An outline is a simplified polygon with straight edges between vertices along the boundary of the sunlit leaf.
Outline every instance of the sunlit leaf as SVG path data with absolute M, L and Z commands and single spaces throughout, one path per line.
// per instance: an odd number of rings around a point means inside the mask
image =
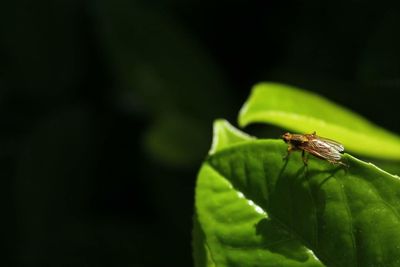
M 282 84 L 270 83 L 263 83 L 255 86 L 249 98 L 242 108 L 239 117 L 239 123 L 242 127 L 252 123 L 270 123 L 292 131 L 303 133 L 309 133 L 316 131 L 318 135 L 328 137 L 343 143 L 346 149 L 361 155 L 370 156 L 386 159 L 400 159 L 400 137 L 377 126 L 351 111 L 332 102 L 318 95 L 296 88 Z
M 218 151 L 237 143 L 248 141 L 254 139 L 254 138 L 239 130 L 232 126 L 228 121 L 221 119 L 214 121 L 213 132 L 214 130 L 213 137 L 213 142 L 209 154 L 213 154 Z
M 372 164 L 366 163 L 346 154 L 342 157 L 350 168 L 336 166 L 310 156 L 308 169 L 304 167 L 300 153 L 293 153 L 287 161 L 283 160 L 287 147 L 281 140 L 253 140 L 248 141 L 227 143 L 224 148 L 215 152 L 204 163 L 199 173 L 196 191 L 196 211 L 199 224 L 204 234 L 203 243 L 209 250 L 210 257 L 216 266 L 354 266 L 398 266 L 400 262 L 400 255 L 398 251 L 400 244 L 400 179 L 379 169 Z M 202 266 L 210 266 L 204 262 Z M 218 137 L 224 139 L 223 134 Z

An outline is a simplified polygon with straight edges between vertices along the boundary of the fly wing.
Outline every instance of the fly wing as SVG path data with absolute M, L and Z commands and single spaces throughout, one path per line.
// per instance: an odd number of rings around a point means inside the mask
M 334 141 L 326 139 L 318 138 L 317 138 L 309 140 L 306 144 L 300 146 L 300 148 L 318 157 L 332 161 L 340 161 L 341 157 L 342 156 L 340 152 L 344 149 L 342 145 Z
M 326 143 L 336 149 L 337 151 L 342 152 L 344 151 L 344 146 L 338 142 L 333 140 L 322 137 L 318 137 L 320 136 L 316 137 L 319 139 L 325 143 Z

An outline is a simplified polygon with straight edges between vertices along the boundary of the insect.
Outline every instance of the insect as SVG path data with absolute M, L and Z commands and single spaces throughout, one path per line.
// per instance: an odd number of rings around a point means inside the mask
M 287 158 L 292 151 L 301 150 L 302 152 L 302 158 L 305 165 L 307 166 L 307 162 L 308 158 L 306 157 L 305 152 L 307 152 L 319 158 L 327 161 L 333 164 L 336 164 L 348 167 L 346 164 L 341 161 L 342 154 L 341 154 L 344 150 L 344 146 L 336 141 L 321 137 L 316 135 L 315 131 L 310 134 L 296 134 L 286 133 L 282 135 L 282 139 L 288 144 L 288 153 L 285 158 Z

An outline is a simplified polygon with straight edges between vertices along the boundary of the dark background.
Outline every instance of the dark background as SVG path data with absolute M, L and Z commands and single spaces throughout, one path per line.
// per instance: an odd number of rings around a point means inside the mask
M 0 8 L 0 194 L 3 205 L 1 210 L 2 262 L 9 266 L 158 266 L 191 266 L 191 231 L 194 189 L 196 173 L 210 146 L 213 119 L 223 117 L 235 123 L 238 110 L 247 97 L 252 85 L 263 80 L 283 82 L 316 92 L 350 108 L 382 126 L 396 132 L 400 132 L 398 111 L 400 82 L 400 11 L 398 7 L 364 1 L 228 1 L 194 0 L 149 1 L 107 0 L 93 1 L 71 0 L 36 0 L 1 1 Z

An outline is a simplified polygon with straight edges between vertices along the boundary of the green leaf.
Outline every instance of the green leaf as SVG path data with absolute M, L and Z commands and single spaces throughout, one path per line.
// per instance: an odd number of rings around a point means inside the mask
M 207 147 L 211 139 L 207 134 L 209 126 L 207 128 L 205 124 L 183 114 L 166 112 L 158 117 L 151 126 L 147 129 L 143 138 L 143 144 L 146 151 L 150 157 L 157 161 L 166 165 L 175 166 L 179 166 L 182 168 L 186 168 L 199 163 L 204 157 L 204 155 L 207 151 Z
M 216 152 L 232 145 L 238 143 L 251 140 L 254 138 L 232 126 L 229 122 L 223 119 L 219 119 L 214 122 L 213 129 L 214 133 L 213 134 L 213 142 L 211 148 L 209 152 L 210 155 Z
M 344 159 L 349 166 L 348 169 L 332 165 L 320 159 L 310 157 L 308 169 L 304 167 L 299 153 L 293 153 L 288 161 L 283 161 L 287 146 L 280 140 L 253 140 L 230 145 L 210 156 L 200 170 L 196 190 L 196 210 L 200 226 L 204 233 L 204 242 L 209 251 L 210 256 L 216 266 L 399 266 L 400 258 L 398 251 L 400 247 L 400 179 L 385 172 L 372 165 L 345 154 Z
M 255 86 L 249 98 L 242 108 L 239 117 L 239 125 L 243 127 L 251 123 L 270 123 L 294 131 L 304 133 L 309 133 L 316 131 L 318 135 L 328 137 L 343 143 L 346 149 L 362 155 L 385 159 L 400 159 L 400 137 L 381 128 L 373 124 L 362 117 L 318 95 L 285 85 L 273 83 L 263 83 Z
M 209 252 L 212 263 L 216 266 L 322 266 L 309 250 L 297 240 L 292 238 L 286 230 L 275 221 L 271 220 L 266 213 L 249 199 L 245 198 L 239 191 L 235 190 L 229 182 L 208 164 L 205 164 L 200 171 L 196 194 L 196 205 L 199 215 L 199 219 L 206 236 L 205 247 L 209 247 Z M 302 265 L 307 262 L 309 265 Z M 204 266 L 213 266 L 208 264 Z
M 193 220 L 193 241 L 192 245 L 193 249 L 193 256 L 195 263 L 195 267 L 207 266 L 214 267 L 215 267 L 215 265 L 211 257 L 210 252 L 204 241 L 205 241 L 204 237 L 204 233 L 198 221 L 197 214 L 195 214 Z

